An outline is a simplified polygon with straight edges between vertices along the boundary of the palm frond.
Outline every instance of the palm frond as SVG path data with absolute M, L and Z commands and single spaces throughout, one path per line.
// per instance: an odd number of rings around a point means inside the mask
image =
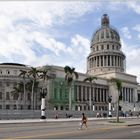
M 87 81 L 91 83 L 96 81 L 94 80 L 97 80 L 97 77 L 91 76 L 84 79 L 85 83 Z
M 118 90 L 121 90 L 122 86 L 122 81 L 119 79 L 115 78 L 111 78 L 111 82 L 114 82 L 116 85 Z

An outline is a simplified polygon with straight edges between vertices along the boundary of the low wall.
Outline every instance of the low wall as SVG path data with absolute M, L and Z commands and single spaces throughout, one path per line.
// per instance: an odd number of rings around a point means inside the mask
M 39 110 L 0 110 L 0 118 L 1 120 L 14 119 L 31 119 L 40 118 L 41 115 L 41 111 Z M 55 118 L 56 115 L 58 115 L 58 118 L 65 118 L 71 116 L 75 118 L 81 117 L 83 112 L 84 113 L 86 113 L 84 114 L 88 117 L 95 117 L 97 113 L 98 112 L 93 111 L 95 112 L 91 111 L 65 111 L 55 110 L 57 111 L 51 110 L 46 110 L 46 117 L 49 118 Z
M 38 120 L 41 116 L 41 111 L 39 110 L 0 110 L 0 118 L 1 120 L 16 119 L 37 119 L 38 117 Z M 108 112 L 102 111 L 98 112 L 100 111 L 65 111 L 55 110 L 57 111 L 51 110 L 46 110 L 46 117 L 49 118 L 55 118 L 56 115 L 58 115 L 58 118 L 65 118 L 71 116 L 75 118 L 80 118 L 82 115 L 82 113 L 86 113 L 84 114 L 88 117 L 96 117 L 96 114 L 99 113 L 102 115 L 104 114 L 102 113 L 106 113 L 108 116 Z M 116 112 L 112 112 L 112 116 L 116 116 Z M 138 112 L 132 112 L 134 116 L 135 115 L 139 113 Z

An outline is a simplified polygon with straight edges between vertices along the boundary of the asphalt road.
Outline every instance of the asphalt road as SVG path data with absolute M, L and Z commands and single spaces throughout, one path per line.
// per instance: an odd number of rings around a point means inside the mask
M 89 121 L 88 124 L 88 129 L 79 130 L 79 122 L 50 122 L 52 123 L 44 122 L 32 123 L 12 124 L 0 124 L 0 139 L 12 139 L 10 140 L 19 139 L 45 139 L 49 138 L 58 139 L 97 139 L 97 138 L 102 139 L 140 139 L 140 126 L 127 126 L 109 125 L 105 125 L 99 124 L 94 121 Z

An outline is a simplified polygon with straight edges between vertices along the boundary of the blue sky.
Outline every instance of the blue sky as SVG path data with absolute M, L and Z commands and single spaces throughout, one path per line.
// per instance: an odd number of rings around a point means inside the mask
M 23 1 L 17 2 L 19 1 L 1 1 L 0 4 L 0 62 L 11 62 L 22 63 L 27 65 L 36 66 L 41 66 L 46 64 L 63 66 L 68 65 L 76 68 L 77 71 L 86 73 L 86 58 L 90 52 L 90 42 L 93 34 L 96 29 L 100 27 L 100 21 L 103 14 L 105 13 L 109 15 L 111 25 L 117 28 L 121 38 L 122 48 L 123 51 L 126 55 L 126 59 L 127 73 L 139 76 L 138 77 L 138 81 L 140 82 L 140 61 L 139 57 L 140 51 L 140 4 L 139 0 L 127 0 L 122 2 L 118 0 L 114 1 L 104 0 L 101 1 L 91 0 L 85 2 L 84 0 L 78 1 Z

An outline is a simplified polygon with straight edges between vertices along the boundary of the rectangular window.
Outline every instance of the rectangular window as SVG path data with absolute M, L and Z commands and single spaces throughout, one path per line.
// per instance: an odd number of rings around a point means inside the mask
M 6 85 L 8 88 L 10 84 L 9 83 L 8 81 L 6 84 Z
M 32 109 L 31 108 L 31 105 L 28 105 L 28 110 Z
M 0 100 L 2 100 L 2 92 L 0 92 Z
M 29 92 L 27 98 L 30 102 L 31 98 L 31 94 Z M 40 95 L 40 101 L 41 99 L 41 93 Z
M 54 91 L 54 99 L 57 99 L 57 88 L 55 88 Z
M 109 45 L 107 45 L 107 49 L 109 49 Z
M 14 94 L 13 96 L 13 100 L 18 100 L 18 94 Z
M 10 97 L 9 92 L 6 92 L 6 100 L 10 100 Z
M 60 101 L 62 98 L 62 93 L 63 95 L 62 91 L 62 88 L 60 88 Z
M 98 108 L 99 107 L 95 106 L 95 110 L 98 110 Z
M 17 106 L 15 104 L 13 108 L 15 111 L 17 108 Z
M 2 105 L 0 105 L 0 109 L 2 109 Z
M 6 105 L 6 109 L 10 109 L 10 105 Z
M 138 94 L 138 103 L 140 100 L 140 94 Z

